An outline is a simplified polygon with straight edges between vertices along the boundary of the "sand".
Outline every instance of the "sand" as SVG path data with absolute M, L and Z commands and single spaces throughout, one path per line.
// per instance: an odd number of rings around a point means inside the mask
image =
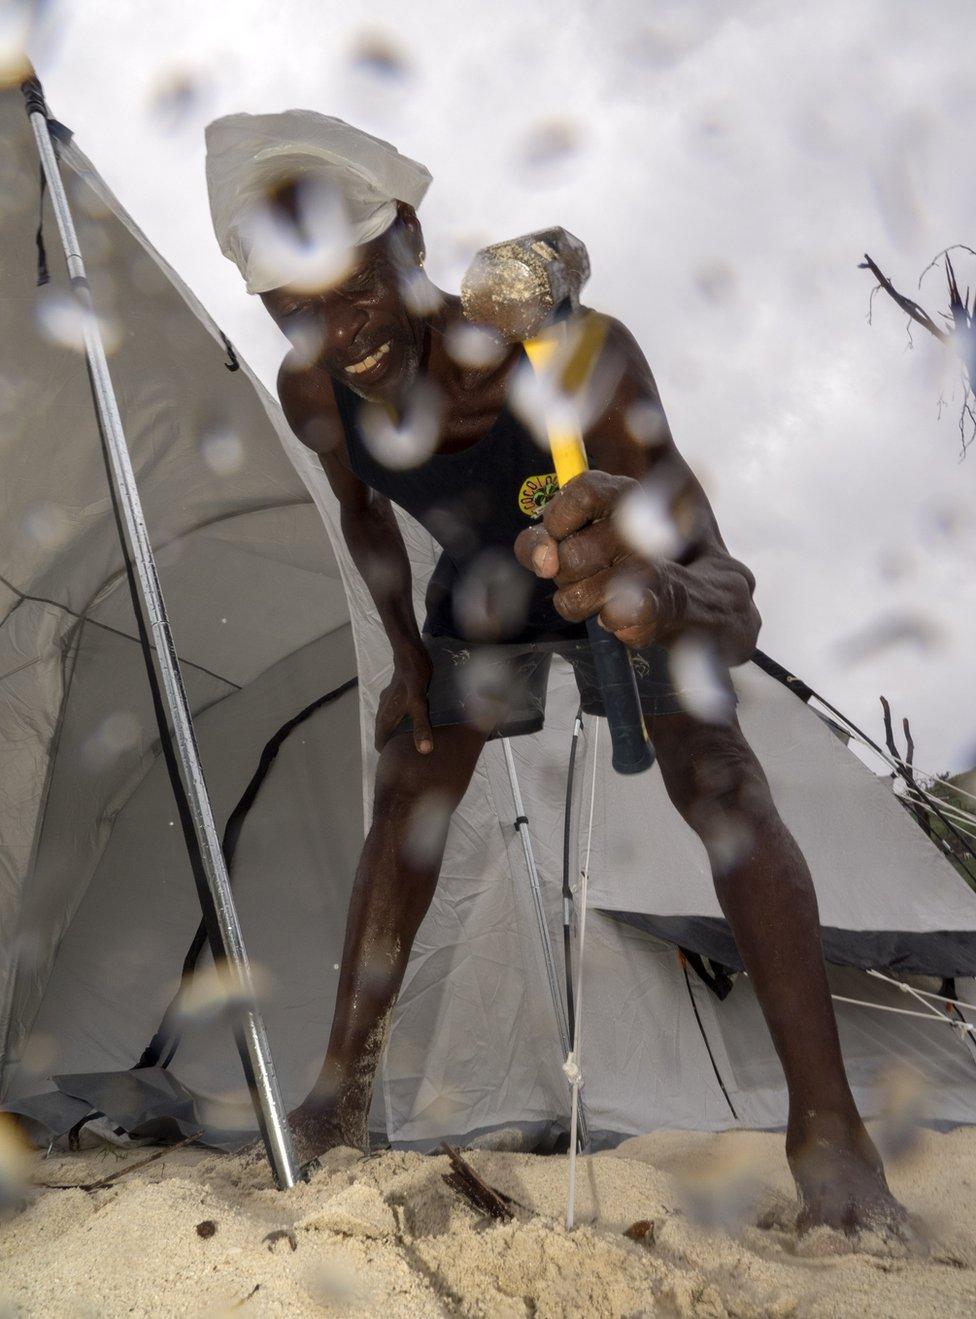
M 564 1229 L 566 1158 L 482 1150 L 467 1155 L 481 1176 L 518 1203 L 516 1221 L 500 1224 L 482 1219 L 443 1183 L 446 1158 L 390 1151 L 364 1159 L 351 1150 L 334 1150 L 311 1182 L 283 1195 L 272 1188 L 266 1165 L 191 1148 L 175 1151 L 99 1192 L 39 1189 L 37 1182 L 88 1182 L 146 1156 L 144 1151 L 94 1150 L 31 1160 L 28 1207 L 6 1219 L 0 1233 L 0 1314 L 33 1316 L 370 1314 L 385 1316 L 550 1316 L 663 1314 L 673 1316 L 970 1316 L 976 1312 L 976 1129 L 921 1133 L 913 1154 L 889 1169 L 892 1187 L 913 1214 L 920 1238 L 911 1250 L 868 1237 L 856 1243 L 823 1230 L 798 1240 L 790 1225 L 795 1209 L 780 1136 L 764 1133 L 654 1133 L 582 1161 L 575 1230 Z M 640 1242 L 623 1235 L 637 1219 L 651 1224 Z

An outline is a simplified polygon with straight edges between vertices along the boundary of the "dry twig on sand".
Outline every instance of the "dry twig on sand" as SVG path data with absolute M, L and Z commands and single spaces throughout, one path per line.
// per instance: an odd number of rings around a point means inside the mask
M 145 1158 L 132 1163 L 94 1182 L 86 1183 L 53 1184 L 49 1183 L 35 1183 L 39 1187 L 45 1189 L 79 1189 L 90 1192 L 107 1187 L 126 1174 L 145 1167 L 171 1153 L 192 1143 L 204 1134 L 203 1128 L 173 1144 L 165 1147 Z
M 450 1174 L 443 1174 L 443 1180 L 467 1200 L 476 1211 L 498 1219 L 512 1219 L 514 1215 L 510 1206 L 510 1198 L 491 1187 L 481 1179 L 468 1162 L 464 1160 L 457 1149 L 445 1142 L 440 1147 L 449 1159 L 453 1170 Z

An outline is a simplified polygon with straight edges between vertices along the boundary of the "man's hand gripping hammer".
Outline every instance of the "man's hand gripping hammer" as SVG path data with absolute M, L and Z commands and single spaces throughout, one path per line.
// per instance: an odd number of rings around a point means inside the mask
M 522 341 L 536 375 L 548 385 L 557 371 L 563 395 L 558 413 L 547 418 L 548 437 L 557 479 L 561 487 L 588 469 L 581 424 L 571 407 L 572 397 L 580 392 L 601 351 L 607 322 L 592 312 L 578 319 L 578 295 L 590 272 L 585 245 L 562 228 L 554 228 L 486 247 L 476 254 L 461 284 L 463 314 L 473 323 L 488 327 L 509 342 Z M 652 766 L 655 757 L 642 716 L 630 652 L 620 640 L 603 629 L 595 616 L 588 619 L 586 625 L 612 740 L 614 770 L 629 775 Z M 567 318 L 576 313 L 573 343 L 567 342 Z

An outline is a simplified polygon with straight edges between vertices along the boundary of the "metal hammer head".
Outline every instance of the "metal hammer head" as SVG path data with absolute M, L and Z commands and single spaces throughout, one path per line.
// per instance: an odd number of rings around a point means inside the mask
M 568 303 L 570 311 L 577 309 L 580 292 L 590 273 L 589 259 L 584 244 L 562 227 L 554 227 L 488 246 L 475 255 L 462 281 L 461 296 L 463 313 L 470 322 L 490 328 L 510 342 L 525 340 L 536 336 L 559 308 Z

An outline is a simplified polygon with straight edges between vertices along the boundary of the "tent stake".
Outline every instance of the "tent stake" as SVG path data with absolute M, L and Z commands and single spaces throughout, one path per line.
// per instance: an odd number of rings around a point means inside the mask
M 290 1132 L 262 1018 L 257 1009 L 249 963 L 199 755 L 191 715 L 125 436 L 80 250 L 50 131 L 42 89 L 35 77 L 22 84 L 29 117 L 52 202 L 74 296 L 81 311 L 85 356 L 124 553 L 133 564 L 152 633 L 179 765 L 179 775 L 173 786 L 183 792 L 190 825 L 186 833 L 193 863 L 194 838 L 202 864 L 203 884 L 193 868 L 216 963 L 222 964 L 244 1006 L 236 1033 L 244 1070 L 275 1179 L 281 1190 L 295 1186 L 298 1176 Z M 165 748 L 170 735 L 163 711 L 159 733 Z M 136 620 L 141 623 L 139 600 L 130 574 Z M 148 647 L 144 647 L 151 686 L 156 682 Z
M 561 996 L 549 929 L 541 891 L 541 886 L 527 825 L 510 739 L 502 738 L 502 744 L 517 817 L 515 825 L 521 841 L 527 870 L 550 992 L 564 1059 L 569 1058 L 572 1048 L 566 1012 Z M 583 1106 L 580 1101 L 576 1130 L 580 1148 L 585 1147 L 589 1142 L 588 1124 Z

